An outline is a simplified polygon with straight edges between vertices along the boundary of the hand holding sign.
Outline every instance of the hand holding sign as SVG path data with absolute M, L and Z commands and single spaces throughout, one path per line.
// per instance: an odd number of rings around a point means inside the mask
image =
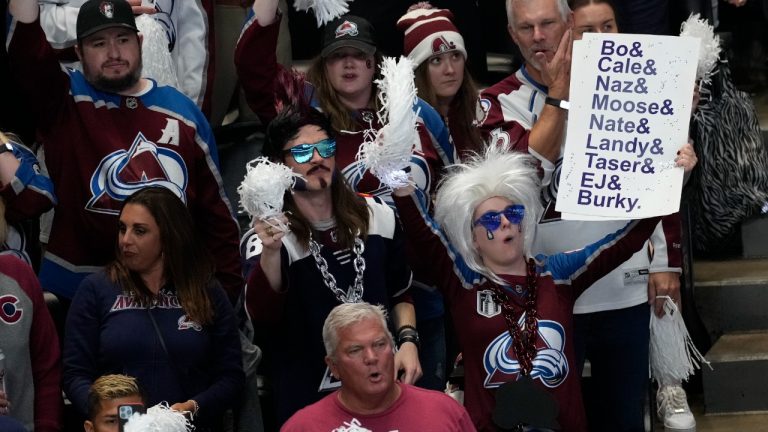
M 697 41 L 691 38 L 620 34 L 587 34 L 583 40 L 574 42 L 573 58 L 581 66 L 572 73 L 569 116 L 565 152 L 556 209 L 567 219 L 622 219 L 648 217 L 673 213 L 679 209 L 683 172 L 677 165 L 679 144 L 686 142 L 697 61 Z M 683 162 L 691 162 L 688 153 L 683 153 Z

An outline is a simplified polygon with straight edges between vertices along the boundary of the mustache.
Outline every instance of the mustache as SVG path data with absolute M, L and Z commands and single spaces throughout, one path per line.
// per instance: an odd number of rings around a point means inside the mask
M 323 165 L 316 165 L 316 166 L 310 169 L 307 173 L 307 175 L 313 174 L 314 173 L 320 170 L 330 171 L 329 168 Z

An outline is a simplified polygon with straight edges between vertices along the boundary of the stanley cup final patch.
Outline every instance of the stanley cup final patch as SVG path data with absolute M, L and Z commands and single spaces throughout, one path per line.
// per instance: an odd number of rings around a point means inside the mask
M 494 301 L 493 294 L 492 290 L 482 290 L 477 292 L 477 299 L 476 303 L 477 313 L 482 316 L 489 318 L 493 317 L 501 313 L 501 306 Z

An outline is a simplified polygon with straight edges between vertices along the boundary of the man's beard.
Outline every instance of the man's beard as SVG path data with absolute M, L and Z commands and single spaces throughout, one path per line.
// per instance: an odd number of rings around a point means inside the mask
M 91 74 L 83 64 L 83 68 L 87 79 L 92 85 L 98 89 L 106 92 L 119 93 L 131 88 L 140 80 L 142 67 L 141 59 L 136 68 L 128 72 L 125 76 L 118 78 L 106 78 L 102 73 Z

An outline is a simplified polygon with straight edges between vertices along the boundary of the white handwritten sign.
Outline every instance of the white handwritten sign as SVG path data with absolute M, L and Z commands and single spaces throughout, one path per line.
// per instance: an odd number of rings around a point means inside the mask
M 674 213 L 679 209 L 683 170 L 675 166 L 675 154 L 687 140 L 698 54 L 699 41 L 693 38 L 624 34 L 585 34 L 584 40 L 574 42 L 567 135 L 556 208 L 564 219 L 588 220 L 641 218 Z

